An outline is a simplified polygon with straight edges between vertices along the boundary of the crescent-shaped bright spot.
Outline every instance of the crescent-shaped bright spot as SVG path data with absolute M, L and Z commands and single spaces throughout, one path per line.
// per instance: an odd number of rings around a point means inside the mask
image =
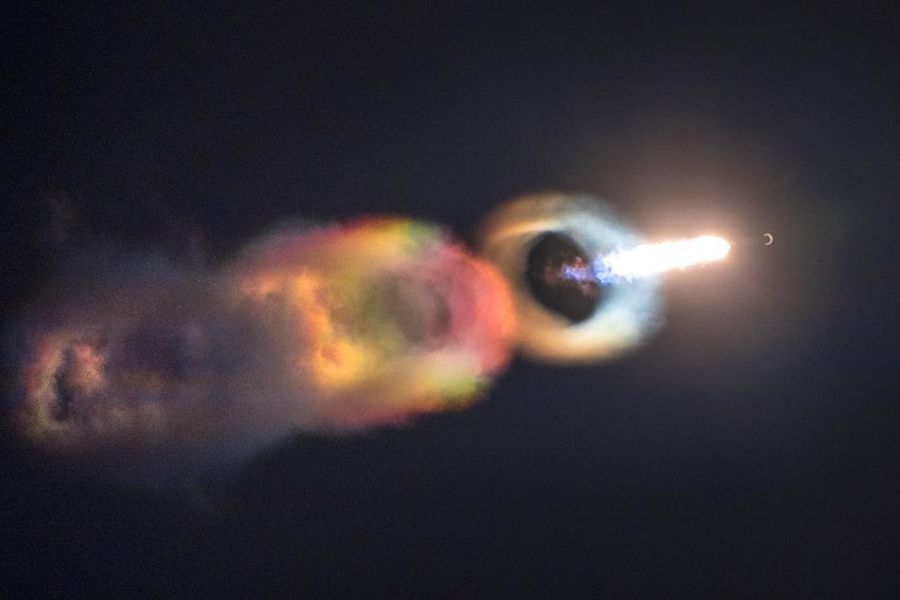
M 765 240 L 764 245 L 768 246 L 772 245 L 774 241 L 774 237 L 772 234 L 768 233 L 764 233 L 763 236 Z

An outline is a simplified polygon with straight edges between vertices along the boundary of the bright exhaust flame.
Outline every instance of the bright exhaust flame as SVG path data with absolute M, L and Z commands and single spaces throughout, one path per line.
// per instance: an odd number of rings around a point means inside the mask
M 598 257 L 593 264 L 594 276 L 602 283 L 611 283 L 624 280 L 628 281 L 662 274 L 669 271 L 722 260 L 729 254 L 731 246 L 728 241 L 720 237 L 707 235 L 689 239 L 645 244 L 630 249 L 617 251 Z

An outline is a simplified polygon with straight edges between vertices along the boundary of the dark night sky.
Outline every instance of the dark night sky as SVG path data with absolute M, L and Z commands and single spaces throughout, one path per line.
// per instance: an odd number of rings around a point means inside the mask
M 286 3 L 278 8 L 191 6 L 52 8 L 24 2 L 4 7 L 2 19 L 3 314 L 14 315 L 48 278 L 59 255 L 97 244 L 222 262 L 246 240 L 288 218 L 332 219 L 385 211 L 446 223 L 464 237 L 491 206 L 521 193 L 551 189 L 585 191 L 607 198 L 651 236 L 680 236 L 713 229 L 735 237 L 773 231 L 776 246 L 737 253 L 727 265 L 672 276 L 667 285 L 667 326 L 646 347 L 615 363 L 567 368 L 516 360 L 485 401 L 468 411 L 345 439 L 297 437 L 217 484 L 213 505 L 101 485 L 59 471 L 4 441 L 0 498 L 0 584 L 16 595 L 192 595 L 519 597 L 885 597 L 900 580 L 900 419 L 897 222 L 900 211 L 900 20 L 891 3 L 803 8 L 757 5 L 667 8 L 619 2 L 580 8 L 522 3 L 512 11 L 463 2 L 442 7 L 392 1 L 379 6 Z

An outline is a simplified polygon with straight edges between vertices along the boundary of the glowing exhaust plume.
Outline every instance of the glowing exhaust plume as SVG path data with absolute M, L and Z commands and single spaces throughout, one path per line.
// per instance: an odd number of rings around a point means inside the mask
M 674 270 L 723 260 L 729 254 L 731 246 L 728 241 L 720 237 L 706 235 L 690 239 L 640 245 L 631 249 L 616 251 L 602 256 L 595 260 L 593 265 L 594 275 L 601 283 L 612 283 L 624 280 L 628 281 L 662 274 Z
M 561 266 L 560 275 L 565 279 L 581 283 L 595 281 L 607 285 L 660 275 L 670 271 L 723 260 L 729 254 L 731 246 L 728 241 L 720 237 L 707 235 L 689 239 L 657 243 L 643 244 L 630 249 L 613 251 L 600 256 L 594 260 L 592 265 L 580 260 Z

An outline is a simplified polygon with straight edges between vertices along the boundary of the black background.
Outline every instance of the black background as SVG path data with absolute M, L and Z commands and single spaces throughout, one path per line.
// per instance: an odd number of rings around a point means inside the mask
M 597 3 L 584 7 L 522 2 L 500 9 L 478 2 L 427 6 L 419 2 L 246 5 L 48 7 L 28 2 L 4 7 L 2 20 L 3 310 L 8 322 L 48 278 L 59 255 L 98 243 L 126 250 L 156 249 L 184 259 L 221 263 L 245 241 L 288 218 L 341 219 L 372 212 L 406 214 L 447 224 L 464 238 L 489 208 L 518 194 L 549 189 L 584 191 L 607 198 L 651 237 L 673 237 L 715 231 L 736 239 L 772 231 L 775 246 L 743 249 L 722 265 L 674 275 L 667 282 L 667 326 L 644 349 L 611 364 L 559 368 L 516 360 L 484 402 L 467 411 L 344 439 L 299 436 L 215 484 L 217 499 L 198 501 L 100 485 L 49 466 L 13 443 L 3 443 L 0 533 L 2 585 L 16 595 L 92 595 L 337 596 L 840 597 L 887 596 L 900 580 L 900 429 L 897 218 L 900 205 L 900 18 L 890 3 L 803 8 L 763 4 L 663 7 L 632 3 Z M 15 348 L 7 350 L 7 386 L 12 383 Z

